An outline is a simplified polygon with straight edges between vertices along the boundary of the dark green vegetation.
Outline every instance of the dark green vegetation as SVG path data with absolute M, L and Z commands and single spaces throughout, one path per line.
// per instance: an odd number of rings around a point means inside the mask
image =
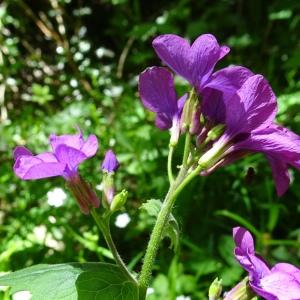
M 61 179 L 24 182 L 15 177 L 12 171 L 12 149 L 18 144 L 25 144 L 36 153 L 47 148 L 47 137 L 52 132 L 59 134 L 75 132 L 78 125 L 86 135 L 94 132 L 100 140 L 100 150 L 96 157 L 81 165 L 81 174 L 96 186 L 101 183 L 100 163 L 106 149 L 112 145 L 121 163 L 116 182 L 118 191 L 125 187 L 129 191 L 128 212 L 132 220 L 124 230 L 113 226 L 113 235 L 121 254 L 134 270 L 139 270 L 142 257 L 154 219 L 138 207 L 149 198 L 161 198 L 167 189 L 166 158 L 168 150 L 168 133 L 162 133 L 153 126 L 153 115 L 145 111 L 139 101 L 137 90 L 137 75 L 147 66 L 161 64 L 151 47 L 151 38 L 162 33 L 175 33 L 194 39 L 201 33 L 212 32 L 222 44 L 229 44 L 232 53 L 220 64 L 241 64 L 267 77 L 278 96 L 279 106 L 278 122 L 300 133 L 300 83 L 299 79 L 300 59 L 300 4 L 298 0 L 246 1 L 194 1 L 82 0 L 4 0 L 0 6 L 0 237 L 0 271 L 10 271 L 40 263 L 50 263 L 99 261 L 112 262 L 102 237 L 97 238 L 97 230 L 91 218 L 82 215 Z M 178 220 L 181 233 L 181 249 L 173 260 L 167 239 L 159 254 L 153 285 L 156 295 L 150 299 L 175 299 L 176 295 L 190 295 L 195 299 L 204 299 L 210 282 L 217 276 L 222 278 L 227 289 L 244 276 L 242 269 L 235 263 L 232 253 L 231 227 L 238 225 L 247 226 L 256 236 L 259 249 L 270 262 L 287 261 L 299 266 L 300 240 L 300 188 L 300 174 L 293 170 L 294 183 L 284 197 L 277 198 L 267 161 L 260 155 L 252 155 L 207 177 L 198 178 L 183 193 L 176 205 L 174 213 Z M 68 194 L 63 205 L 57 208 L 47 203 L 47 193 L 58 186 Z M 178 90 L 186 91 L 187 87 L 184 82 L 178 80 Z

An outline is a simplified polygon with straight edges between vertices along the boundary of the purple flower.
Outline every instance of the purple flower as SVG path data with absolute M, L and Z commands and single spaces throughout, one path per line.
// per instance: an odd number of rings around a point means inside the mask
M 71 180 L 73 176 L 77 174 L 78 165 L 85 160 L 95 155 L 98 148 L 98 142 L 95 135 L 90 135 L 86 141 L 84 140 L 81 132 L 74 135 L 65 135 L 57 136 L 53 134 L 50 135 L 49 141 L 52 148 L 52 152 L 45 152 L 34 156 L 27 148 L 20 146 L 16 147 L 13 154 L 15 160 L 14 171 L 17 176 L 24 180 L 38 179 L 57 176 L 62 176 L 67 180 Z
M 235 246 L 234 253 L 236 258 L 240 264 L 249 274 L 249 283 L 252 290 L 260 296 L 267 300 L 293 300 L 300 299 L 300 269 L 299 269 L 292 265 L 287 263 L 279 263 L 270 269 L 262 258 L 255 253 L 254 243 L 253 238 L 249 231 L 241 227 L 237 227 L 233 229 L 233 236 L 236 247 Z
M 176 73 L 186 79 L 190 84 L 196 88 L 198 92 L 201 91 L 209 79 L 217 62 L 230 52 L 230 48 L 226 46 L 220 46 L 214 36 L 210 34 L 204 34 L 199 36 L 192 45 L 185 39 L 173 34 L 167 34 L 165 35 L 161 35 L 154 39 L 152 44 L 157 54 L 164 63 Z
M 108 150 L 105 155 L 104 162 L 103 160 L 102 166 L 102 170 L 108 173 L 112 173 L 116 171 L 119 167 L 119 162 L 116 157 L 113 151 L 112 150 Z
M 217 72 L 213 75 L 213 79 L 209 84 L 204 91 L 204 97 L 202 110 L 207 119 L 214 124 L 225 123 L 226 129 L 224 133 L 202 160 L 207 161 L 214 153 L 223 152 L 220 159 L 212 168 L 212 170 L 229 163 L 242 156 L 250 152 L 261 152 L 266 155 L 271 165 L 274 179 L 276 186 L 278 195 L 281 196 L 287 190 L 290 180 L 288 172 L 288 165 L 300 169 L 300 137 L 287 129 L 274 124 L 274 120 L 277 112 L 277 104 L 276 97 L 270 86 L 262 75 L 255 75 L 247 69 L 240 67 L 230 67 Z
M 152 67 L 147 69 L 142 73 L 140 74 L 139 81 L 139 91 L 142 102 L 145 107 L 151 111 L 156 113 L 156 126 L 161 129 L 164 130 L 172 128 L 174 140 L 178 139 L 180 128 L 179 129 L 181 115 L 184 103 L 187 97 L 187 95 L 182 96 L 179 100 L 177 98 L 172 74 L 167 69 L 160 67 Z
M 95 135 L 91 135 L 84 141 L 81 131 L 80 133 L 73 135 L 64 135 L 58 136 L 51 134 L 49 140 L 53 152 L 45 152 L 34 156 L 27 148 L 20 146 L 16 147 L 13 154 L 15 159 L 14 170 L 15 174 L 20 178 L 24 180 L 31 180 L 57 176 L 61 176 L 65 178 L 72 192 L 76 198 L 82 211 L 87 214 L 89 211 L 89 206 L 91 205 L 95 207 L 99 207 L 99 201 L 96 195 L 91 189 L 88 184 L 81 179 L 77 171 L 78 165 L 87 159 L 95 155 L 98 148 L 98 142 Z

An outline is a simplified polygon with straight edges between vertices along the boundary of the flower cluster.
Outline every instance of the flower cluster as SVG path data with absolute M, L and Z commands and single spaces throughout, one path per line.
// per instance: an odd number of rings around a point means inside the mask
M 218 168 L 228 164 L 250 153 L 259 152 L 265 154 L 271 166 L 278 195 L 283 195 L 289 186 L 290 178 L 288 171 L 290 165 L 300 170 L 300 137 L 289 130 L 275 123 L 277 108 L 276 96 L 268 82 L 262 75 L 255 74 L 243 66 L 230 66 L 214 72 L 215 64 L 229 53 L 229 47 L 220 45 L 212 34 L 204 34 L 199 37 L 190 45 L 188 41 L 176 35 L 169 34 L 156 37 L 152 44 L 157 55 L 168 68 L 162 67 L 150 67 L 141 74 L 139 80 L 139 91 L 142 102 L 146 108 L 156 113 L 156 126 L 162 130 L 171 129 L 171 143 L 176 145 L 179 135 L 189 129 L 190 134 L 195 135 L 195 146 L 200 158 L 197 163 L 202 166 L 201 175 L 206 175 Z M 184 95 L 178 99 L 175 90 L 173 76 L 169 69 L 189 82 L 192 89 L 188 96 Z
M 277 263 L 274 267 L 270 268 L 262 258 L 255 253 L 254 241 L 249 231 L 241 227 L 237 227 L 233 229 L 233 238 L 236 246 L 234 252 L 236 258 L 240 264 L 249 274 L 249 282 L 250 286 L 255 293 L 267 300 L 294 300 L 300 298 L 300 269 L 299 269 L 292 265 L 287 263 Z M 226 299 L 233 299 L 228 296 Z

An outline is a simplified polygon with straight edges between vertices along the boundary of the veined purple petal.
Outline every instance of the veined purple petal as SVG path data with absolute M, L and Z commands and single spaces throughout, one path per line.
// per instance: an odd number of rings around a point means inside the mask
M 283 195 L 287 190 L 289 186 L 290 182 L 290 175 L 288 169 L 288 165 L 284 161 L 279 159 L 274 156 L 270 155 L 267 155 L 268 160 L 271 166 L 273 178 L 275 183 L 277 194 L 279 197 Z
M 254 75 L 250 70 L 244 67 L 238 66 L 232 66 L 225 68 L 218 71 L 213 74 L 202 92 L 203 96 L 202 105 L 202 111 L 206 118 L 208 118 L 214 124 L 225 123 L 226 117 L 226 110 L 231 109 L 227 102 L 241 87 L 248 78 Z
M 163 62 L 179 75 L 187 80 L 199 90 L 203 87 L 205 83 L 210 77 L 217 62 L 221 59 L 231 50 L 227 46 L 220 47 L 215 37 L 210 34 L 203 34 L 196 39 L 191 46 L 188 41 L 174 34 L 167 34 L 165 35 L 161 35 L 154 39 L 152 44 L 157 54 Z
M 167 114 L 163 113 L 157 113 L 155 121 L 156 128 L 157 127 L 162 130 L 166 130 L 171 128 L 173 123 L 172 124 L 172 120 Z
M 24 155 L 18 157 L 14 165 L 14 173 L 19 177 L 24 180 L 40 179 L 48 177 L 61 176 L 65 170 L 66 164 L 58 162 L 50 162 L 44 161 L 40 158 L 34 156 Z
M 250 254 L 254 254 L 255 253 L 254 242 L 253 238 L 249 231 L 242 227 L 236 227 L 234 228 L 233 229 L 233 237 L 236 247 L 240 248 L 243 252 Z
M 102 170 L 108 172 L 108 173 L 112 173 L 116 171 L 119 167 L 119 161 L 118 161 L 116 156 L 112 150 L 108 150 L 105 155 L 104 162 L 103 160 L 102 166 Z
M 63 144 L 57 146 L 55 151 L 55 155 L 60 163 L 63 163 L 69 167 L 66 171 L 67 173 L 67 177 L 74 174 L 77 170 L 78 166 L 80 163 L 88 158 L 84 153 L 79 150 L 76 149 Z
M 277 107 L 276 98 L 268 82 L 260 75 L 254 75 L 247 79 L 242 86 L 233 97 L 230 98 L 226 104 L 226 124 L 229 130 L 230 134 L 236 134 L 242 132 L 250 132 L 256 129 L 265 128 L 273 122 L 277 111 Z
M 20 156 L 26 155 L 33 156 L 32 152 L 25 147 L 21 146 L 17 146 L 14 150 L 13 152 L 13 156 L 15 160 Z
M 298 282 L 300 283 L 300 269 L 291 264 L 287 263 L 277 263 L 272 269 L 272 271 L 281 272 L 287 273 L 293 275 Z
M 251 287 L 261 296 L 268 300 L 278 299 L 279 300 L 293 300 L 300 299 L 300 284 L 295 278 L 292 274 L 287 273 L 278 271 L 273 271 L 268 275 L 262 278 L 257 289 L 256 288 L 257 285 L 251 284 Z
M 139 81 L 139 90 L 141 99 L 145 107 L 154 112 L 159 113 L 165 113 L 171 117 L 175 115 L 178 109 L 176 92 L 175 91 L 173 77 L 171 73 L 167 69 L 160 67 L 152 67 L 147 69 L 142 73 L 140 74 Z
M 80 150 L 88 157 L 91 157 L 95 155 L 98 149 L 98 141 L 96 136 L 94 135 L 90 135 L 84 143 Z
M 54 134 L 51 134 L 49 138 L 49 141 L 53 150 L 53 152 L 55 152 L 57 147 L 61 145 L 64 145 L 80 150 L 81 148 L 84 144 L 84 140 L 81 132 L 77 133 L 79 134 L 69 135 L 62 135 L 58 136 Z

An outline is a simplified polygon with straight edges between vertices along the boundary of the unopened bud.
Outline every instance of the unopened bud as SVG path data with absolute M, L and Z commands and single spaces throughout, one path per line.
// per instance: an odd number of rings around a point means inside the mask
M 219 124 L 214 127 L 208 132 L 206 142 L 213 141 L 217 139 L 224 133 L 225 129 L 225 125 L 223 124 Z
M 128 194 L 129 193 L 125 190 L 123 190 L 114 197 L 110 206 L 110 210 L 113 212 L 114 212 L 121 209 L 125 204 L 127 200 Z
M 184 132 L 187 128 L 193 128 L 192 131 L 193 131 L 199 126 L 196 124 L 192 125 L 196 119 L 197 122 L 197 110 L 199 110 L 199 101 L 195 90 L 193 89 L 192 89 L 188 98 L 184 105 L 183 112 L 181 118 L 181 128 Z M 200 121 L 200 115 L 199 117 L 199 123 Z
M 221 295 L 222 291 L 222 279 L 219 280 L 217 277 L 212 283 L 209 288 L 209 300 L 218 300 Z
M 248 285 L 248 278 L 245 278 L 245 279 L 236 285 L 235 287 L 225 294 L 224 300 L 253 300 L 257 299 L 256 297 Z
M 107 208 L 109 208 L 114 196 L 114 173 L 104 173 L 103 178 L 102 185 L 103 183 L 104 202 L 104 206 Z

